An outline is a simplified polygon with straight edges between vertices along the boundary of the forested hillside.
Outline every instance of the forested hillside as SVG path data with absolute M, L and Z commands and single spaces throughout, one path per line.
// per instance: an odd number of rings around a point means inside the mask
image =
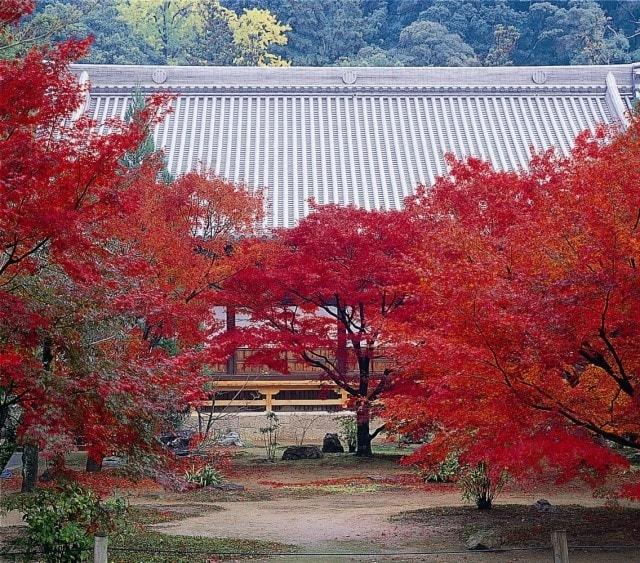
M 349 65 L 376 66 L 546 65 L 618 63 L 640 60 L 640 3 L 626 0 L 570 0 L 566 1 L 506 0 L 41 0 L 32 19 L 25 24 L 23 32 L 29 40 L 44 37 L 58 39 L 71 35 L 95 35 L 95 44 L 87 62 L 132 64 Z

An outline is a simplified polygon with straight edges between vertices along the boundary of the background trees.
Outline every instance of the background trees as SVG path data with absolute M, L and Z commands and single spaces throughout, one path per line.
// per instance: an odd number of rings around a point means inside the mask
M 635 60 L 640 46 L 640 36 L 637 32 L 640 13 L 634 3 L 622 0 L 563 0 L 522 2 L 518 0 L 360 0 L 317 2 L 309 0 L 127 0 L 44 0 L 39 2 L 34 17 L 24 25 L 25 34 L 34 36 L 53 35 L 57 40 L 65 37 L 95 35 L 95 45 L 88 57 L 88 61 L 142 64 L 261 64 L 286 60 L 295 65 L 374 64 L 432 65 L 436 64 L 537 65 L 618 63 Z M 261 55 L 253 52 L 256 41 L 268 41 Z M 253 37 L 252 46 L 247 44 L 247 32 Z
M 295 65 L 420 65 L 451 64 L 517 65 L 600 64 L 628 62 L 638 58 L 640 36 L 637 31 L 640 14 L 634 3 L 621 0 L 520 1 L 516 0 L 357 0 L 318 3 L 308 0 L 161 0 L 139 2 L 135 0 L 43 0 L 37 4 L 35 16 L 23 24 L 23 35 L 36 39 L 95 36 L 95 44 L 86 61 L 103 63 L 158 64 L 278 64 L 286 60 Z M 266 42 L 257 55 L 254 48 L 260 42 Z

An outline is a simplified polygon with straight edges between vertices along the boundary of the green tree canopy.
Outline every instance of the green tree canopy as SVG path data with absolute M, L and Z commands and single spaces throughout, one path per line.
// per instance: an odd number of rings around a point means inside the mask
M 452 33 L 444 26 L 438 23 L 430 21 L 417 21 L 406 27 L 401 33 L 397 51 L 405 65 L 410 66 L 472 66 L 479 63 L 472 47 L 466 43 L 458 34 Z

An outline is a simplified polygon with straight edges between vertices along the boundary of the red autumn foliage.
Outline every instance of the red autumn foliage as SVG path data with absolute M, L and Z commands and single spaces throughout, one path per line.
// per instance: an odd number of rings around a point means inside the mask
M 207 343 L 217 332 L 210 313 L 220 286 L 242 263 L 242 256 L 232 250 L 235 239 L 250 232 L 261 211 L 261 201 L 242 188 L 211 176 L 190 174 L 166 185 L 159 179 L 163 159 L 151 154 L 137 166 L 126 166 L 123 156 L 134 152 L 149 135 L 151 127 L 169 111 L 170 96 L 151 95 L 131 120 L 112 120 L 99 126 L 81 113 L 86 91 L 70 71 L 69 64 L 86 53 L 90 42 L 73 40 L 48 48 L 35 48 L 20 58 L 0 62 L 0 291 L 0 429 L 7 429 L 12 417 L 17 418 L 18 440 L 46 448 L 53 454 L 65 452 L 80 434 L 89 442 L 89 456 L 98 460 L 107 452 L 133 453 L 158 450 L 154 437 L 167 415 L 201 394 L 203 363 L 212 360 Z
M 283 374 L 290 370 L 287 355 L 316 369 L 322 380 L 331 381 L 350 394 L 357 414 L 358 436 L 357 455 L 371 455 L 371 440 L 378 432 L 370 433 L 369 425 L 379 395 L 389 384 L 393 366 L 386 365 L 385 334 L 380 330 L 383 320 L 404 304 L 404 293 L 398 288 L 411 273 L 402 266 L 401 255 L 409 241 L 409 233 L 402 225 L 403 214 L 396 212 L 368 211 L 351 207 L 326 206 L 317 208 L 295 228 L 277 231 L 269 241 L 249 243 L 260 258 L 254 266 L 245 268 L 234 278 L 226 297 L 239 308 L 249 314 L 254 326 L 246 330 L 238 329 L 230 336 L 236 345 L 261 350 L 252 357 L 254 362 L 265 363 Z
M 573 154 L 565 160 L 550 153 L 535 157 L 529 172 L 502 173 L 479 161 L 451 162 L 451 176 L 440 180 L 433 189 L 421 191 L 407 206 L 419 237 L 408 255 L 419 271 L 420 283 L 412 289 L 414 307 L 388 331 L 395 332 L 398 344 L 407 343 L 404 354 L 415 359 L 402 384 L 387 398 L 387 411 L 399 429 L 416 434 L 434 433 L 434 440 L 416 453 L 410 460 L 430 467 L 439 464 L 451 450 L 459 453 L 462 462 L 474 465 L 484 460 L 496 474 L 504 470 L 519 478 L 550 471 L 560 481 L 579 477 L 596 486 L 613 472 L 624 470 L 629 462 L 604 441 L 640 450 L 639 356 L 640 329 L 636 321 L 640 312 L 639 257 L 640 123 L 636 117 L 626 132 L 604 130 L 580 136 Z M 417 345 L 421 353 L 411 357 Z
M 16 23 L 24 16 L 31 14 L 35 7 L 35 0 L 3 0 L 0 6 L 0 28 Z

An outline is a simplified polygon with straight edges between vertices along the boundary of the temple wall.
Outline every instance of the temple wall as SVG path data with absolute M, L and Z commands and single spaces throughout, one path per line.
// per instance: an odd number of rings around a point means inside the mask
M 339 428 L 335 417 L 353 414 L 349 411 L 332 412 L 310 411 L 308 412 L 282 412 L 276 413 L 280 424 L 278 432 L 278 443 L 282 445 L 298 444 L 302 441 L 306 444 L 321 444 L 324 436 L 328 432 L 337 433 Z M 211 433 L 213 440 L 230 432 L 238 432 L 246 446 L 263 446 L 263 436 L 260 432 L 260 428 L 268 426 L 266 412 L 242 412 L 240 413 L 221 413 L 213 425 L 213 429 Z M 197 426 L 197 416 L 193 414 L 190 421 L 192 426 Z M 379 421 L 372 421 L 372 430 L 383 424 Z

